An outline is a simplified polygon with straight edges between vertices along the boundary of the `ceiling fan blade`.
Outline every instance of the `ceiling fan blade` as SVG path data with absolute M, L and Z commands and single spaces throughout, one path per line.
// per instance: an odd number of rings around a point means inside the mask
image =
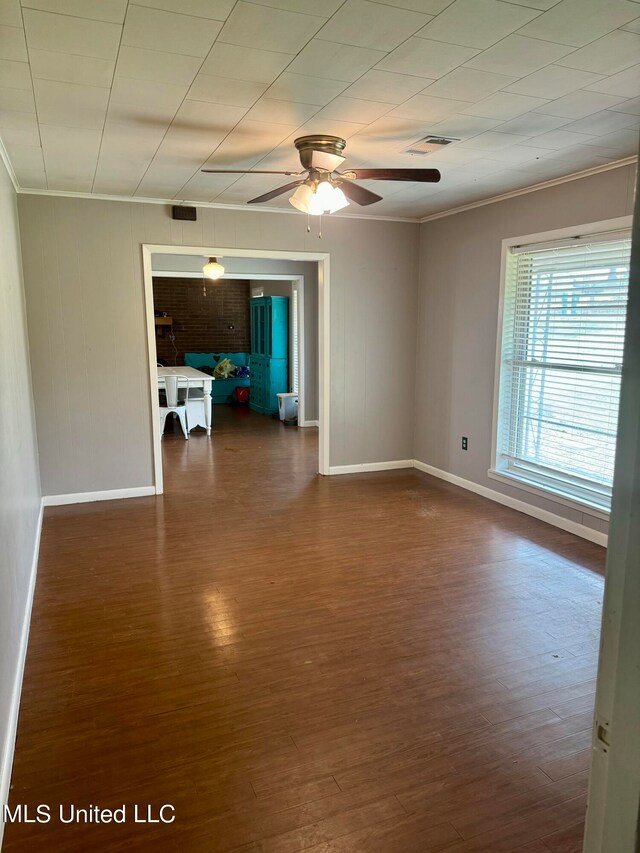
M 296 176 L 304 174 L 303 172 L 287 171 L 256 170 L 239 170 L 217 169 L 201 169 L 201 172 L 219 174 L 266 174 L 281 175 Z
M 295 181 L 270 191 L 248 201 L 247 204 L 253 204 L 265 202 L 270 200 L 298 186 L 304 182 L 302 181 Z
M 363 206 L 375 203 L 376 202 L 382 200 L 382 197 L 365 188 L 353 183 L 348 180 L 340 181 L 340 188 L 349 200 Z
M 437 169 L 388 168 L 369 168 L 358 169 L 349 170 L 349 175 L 354 174 L 356 180 L 368 179 L 375 180 L 411 181 L 418 182 L 439 182 L 441 175 Z

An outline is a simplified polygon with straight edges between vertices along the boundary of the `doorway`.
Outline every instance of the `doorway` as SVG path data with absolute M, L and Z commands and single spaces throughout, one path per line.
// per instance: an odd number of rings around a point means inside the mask
M 314 331 L 317 335 L 317 419 L 309 420 L 308 396 L 302 388 L 302 408 L 299 412 L 299 426 L 318 426 L 318 473 L 329 474 L 329 414 L 330 398 L 329 345 L 329 255 L 324 253 L 289 252 L 190 246 L 163 246 L 146 244 L 142 246 L 149 371 L 149 397 L 153 428 L 151 442 L 154 465 L 154 485 L 156 494 L 163 493 L 162 451 L 160 435 L 156 426 L 159 421 L 158 386 L 156 360 L 156 319 L 154 315 L 153 278 L 157 274 L 154 268 L 154 256 L 163 256 L 166 265 L 177 270 L 186 262 L 185 256 L 193 256 L 203 260 L 211 256 L 229 260 L 240 259 L 244 262 L 300 262 L 312 266 L 317 280 L 317 299 L 312 306 L 317 308 Z M 249 278 L 256 281 L 287 280 L 291 283 L 292 303 L 296 303 L 295 315 L 297 330 L 297 357 L 292 363 L 291 378 L 300 386 L 310 373 L 305 354 L 305 330 L 299 319 L 305 319 L 305 275 L 292 273 L 236 273 L 232 271 L 224 277 Z M 202 273 L 194 270 L 191 275 L 202 280 Z

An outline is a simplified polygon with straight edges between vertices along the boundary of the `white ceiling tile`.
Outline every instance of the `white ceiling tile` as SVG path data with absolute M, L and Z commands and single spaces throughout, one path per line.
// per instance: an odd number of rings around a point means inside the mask
M 626 0 L 564 0 L 522 28 L 521 35 L 581 47 L 625 24 L 637 17 L 637 7 Z
M 561 0 L 508 0 L 512 4 L 525 6 L 542 11 L 546 11 L 556 5 Z
M 36 170 L 32 171 L 21 169 L 17 175 L 19 185 L 23 188 L 36 189 L 47 189 L 48 187 L 46 176 L 44 170 Z
M 514 144 L 522 143 L 522 136 L 500 132 L 491 130 L 463 141 L 457 144 L 462 148 L 470 148 L 485 151 L 498 150 Z
M 119 76 L 187 86 L 193 81 L 202 63 L 200 57 L 195 57 L 182 54 L 133 47 L 122 45 L 119 52 L 116 73 Z
M 35 104 L 32 90 L 22 89 L 0 86 L 0 110 L 14 110 L 33 113 L 35 112 Z
M 202 65 L 201 72 L 206 74 L 217 75 L 223 68 L 226 75 L 232 78 L 251 82 L 270 83 L 287 67 L 291 60 L 291 55 L 286 53 L 257 49 L 222 43 L 218 40 L 213 46 L 209 54 Z
M 215 103 L 251 107 L 266 89 L 268 84 L 237 80 L 220 76 L 214 76 L 199 74 L 195 79 L 188 93 L 188 97 L 193 100 L 200 100 Z
M 235 182 L 237 176 L 233 175 L 226 176 L 222 175 L 208 174 L 198 173 L 189 180 L 181 189 L 181 198 L 196 201 L 212 201 L 221 191 Z
M 116 58 L 122 32 L 122 26 L 116 24 L 33 10 L 25 8 L 23 12 L 26 35 L 29 43 L 29 49 L 47 50 L 57 52 L 75 54 L 111 60 Z
M 393 108 L 394 104 L 365 100 L 361 100 L 342 96 L 336 98 L 320 112 L 317 118 L 329 117 L 337 120 L 350 121 L 367 124 L 383 116 Z
M 265 98 L 261 98 L 245 115 L 248 120 L 298 126 L 303 124 L 319 111 L 320 106 L 303 103 Z
M 206 166 L 212 168 L 250 168 L 263 157 L 283 141 L 295 128 L 282 125 L 275 125 L 243 119 L 225 139 L 208 160 Z
M 417 95 L 407 101 L 390 112 L 390 117 L 396 117 L 407 119 L 416 119 L 428 121 L 439 121 L 456 113 L 463 112 L 470 104 L 466 102 L 442 98 L 437 98 L 424 95 Z
M 66 83 L 55 81 L 35 79 L 34 87 L 39 123 L 43 124 L 69 127 L 102 130 L 109 98 L 109 90 L 104 88 Z
M 344 4 L 318 34 L 321 39 L 368 48 L 386 51 L 391 51 L 424 26 L 430 20 L 430 16 L 410 11 L 393 8 L 363 0 L 347 0 Z
M 634 97 L 640 93 L 640 63 L 623 71 L 594 83 L 587 85 L 586 88 L 591 91 L 595 91 L 629 98 Z
M 637 63 L 640 52 L 640 35 L 633 33 L 618 30 L 603 37 L 559 60 L 558 64 L 572 68 L 604 74 L 615 74 Z
M 42 11 L 119 24 L 123 23 L 127 6 L 127 0 L 25 0 L 22 6 Z
M 36 114 L 27 112 L 0 110 L 0 130 L 3 141 L 8 144 L 36 146 L 40 144 L 37 119 Z
M 623 98 L 582 90 L 578 90 L 556 100 L 550 102 L 542 108 L 538 108 L 540 112 L 556 116 L 564 116 L 575 119 L 579 119 L 621 103 Z
M 347 140 L 366 127 L 366 125 L 350 121 L 346 122 L 329 118 L 318 119 L 314 116 L 301 127 L 297 129 L 296 135 L 306 135 L 318 133 L 324 133 L 337 136 Z
M 337 81 L 284 72 L 266 92 L 266 97 L 282 100 L 293 101 L 321 106 L 325 105 L 344 90 L 348 84 L 343 81 Z
M 425 88 L 422 93 L 438 97 L 442 97 L 474 102 L 486 97 L 491 94 L 510 85 L 516 78 L 509 76 L 485 72 L 465 67 L 459 67 Z
M 404 119 L 396 117 L 384 116 L 361 129 L 355 138 L 354 144 L 361 144 L 364 140 L 368 143 L 375 143 L 391 150 L 397 151 L 426 134 L 429 128 L 429 122 Z
M 4 0 L 0 5 L 0 25 L 22 28 L 22 16 L 20 0 Z
M 501 131 L 526 136 L 533 136 L 553 130 L 569 123 L 571 120 L 564 117 L 552 116 L 543 114 L 533 111 L 505 123 L 501 125 Z
M 460 115 L 454 115 L 430 126 L 430 131 L 440 136 L 451 137 L 459 139 L 465 139 L 483 133 L 500 125 L 501 131 L 504 125 L 499 120 L 459 114 Z M 445 150 L 444 154 L 449 155 L 453 149 L 449 147 Z
M 339 8 L 343 4 L 344 0 L 250 0 L 254 3 L 284 10 L 305 14 L 322 16 L 329 19 Z
M 610 148 L 620 152 L 620 156 L 637 154 L 638 148 L 638 134 L 635 130 L 621 129 L 611 133 L 592 138 L 592 142 L 598 146 Z
M 206 160 L 227 135 L 242 118 L 245 112 L 244 108 L 185 100 L 179 109 L 174 120 L 164 138 L 155 160 L 156 164 L 161 163 L 175 163 L 188 166 L 194 171 Z
M 122 35 L 122 44 L 127 46 L 151 49 L 200 57 L 206 57 L 222 26 L 221 22 L 182 14 L 177 14 L 139 6 L 131 5 L 128 10 Z
M 259 6 L 241 0 L 235 6 L 220 34 L 219 41 L 252 48 L 259 44 L 261 49 L 292 54 L 297 54 L 325 22 L 325 18 L 309 15 L 304 15 L 272 8 Z
M 44 171 L 44 163 L 42 150 L 40 146 L 24 146 L 8 145 L 7 150 L 13 166 L 17 173 L 22 172 L 37 172 Z
M 620 129 L 626 129 L 632 126 L 637 126 L 640 121 L 639 117 L 633 117 L 626 113 L 616 112 L 609 110 L 604 110 L 588 116 L 577 121 L 566 124 L 565 129 L 572 132 L 581 133 L 592 135 L 604 135 Z
M 151 7 L 161 10 L 221 21 L 225 21 L 234 6 L 234 0 L 136 0 L 136 5 Z
M 470 47 L 487 48 L 529 22 L 538 15 L 538 11 L 512 5 L 496 0 L 456 0 L 450 6 L 422 29 L 418 34 L 421 37 Z
M 70 127 L 63 127 L 41 124 L 40 128 L 45 164 L 49 180 L 55 182 L 56 188 L 61 187 L 68 190 L 83 191 L 90 191 L 96 167 L 101 137 L 101 131 L 84 128 Z
M 495 119 L 508 120 L 535 109 L 539 109 L 547 103 L 544 99 L 502 92 L 498 92 L 485 99 L 463 110 L 466 114 Z
M 115 62 L 111 60 L 50 51 L 38 50 L 30 48 L 29 54 L 32 77 L 36 78 L 110 88 L 113 77 Z
M 424 78 L 377 70 L 373 69 L 367 72 L 343 93 L 346 97 L 377 101 L 382 101 L 392 104 L 400 104 L 422 90 L 426 81 Z
M 631 114 L 636 115 L 640 114 L 640 97 L 633 99 L 629 99 L 617 105 L 613 109 L 613 111 L 618 112 L 627 113 Z
M 505 148 L 494 154 L 489 153 L 487 156 L 488 159 L 495 157 L 497 161 L 507 164 L 514 164 L 533 161 L 549 153 L 547 148 L 536 147 L 524 143 L 518 144 Z
M 29 63 L 0 59 L 0 79 L 2 85 L 17 89 L 32 90 L 32 84 Z
M 448 73 L 479 52 L 475 49 L 415 37 L 409 39 L 380 62 L 377 67 L 384 70 L 436 79 Z
M 573 145 L 589 142 L 592 137 L 586 135 L 568 132 L 563 129 L 558 129 L 533 137 L 530 143 L 536 147 L 554 149 L 558 149 Z
M 510 35 L 500 42 L 467 62 L 467 66 L 481 70 L 520 77 L 530 74 L 570 53 L 572 48 L 556 44 L 515 35 Z
M 23 28 L 19 27 L 0 25 L 0 59 L 23 62 L 27 62 L 28 58 Z
M 452 0 L 376 0 L 381 4 L 393 7 L 422 13 L 432 15 L 438 15 L 448 6 L 454 1 Z
M 287 70 L 293 72 L 313 76 L 352 82 L 357 79 L 386 55 L 384 51 L 375 50 L 313 38 L 295 58 Z
M 567 68 L 552 64 L 527 76 L 515 83 L 507 87 L 506 91 L 539 97 L 552 98 L 558 98 L 575 90 L 602 80 L 602 76 L 590 72 Z

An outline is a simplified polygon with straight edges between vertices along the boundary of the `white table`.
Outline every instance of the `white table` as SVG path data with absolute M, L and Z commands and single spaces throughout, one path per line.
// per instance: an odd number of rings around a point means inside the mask
M 212 377 L 194 368 L 185 366 L 169 367 L 157 366 L 157 376 L 158 388 L 161 389 L 165 388 L 164 377 L 172 375 L 177 375 L 188 378 L 189 384 L 189 388 L 201 388 L 203 392 L 203 396 L 205 419 L 205 424 L 207 435 L 211 435 L 211 416 L 212 412 L 211 403 L 211 390 L 213 379 Z M 178 383 L 178 388 L 186 388 L 187 384 L 184 379 L 180 379 Z

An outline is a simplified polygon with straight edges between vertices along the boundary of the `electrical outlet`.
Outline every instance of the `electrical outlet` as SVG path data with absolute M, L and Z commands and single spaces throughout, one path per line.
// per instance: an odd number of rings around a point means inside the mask
M 464 435 L 461 442 L 462 450 L 467 451 L 468 449 L 468 438 Z

